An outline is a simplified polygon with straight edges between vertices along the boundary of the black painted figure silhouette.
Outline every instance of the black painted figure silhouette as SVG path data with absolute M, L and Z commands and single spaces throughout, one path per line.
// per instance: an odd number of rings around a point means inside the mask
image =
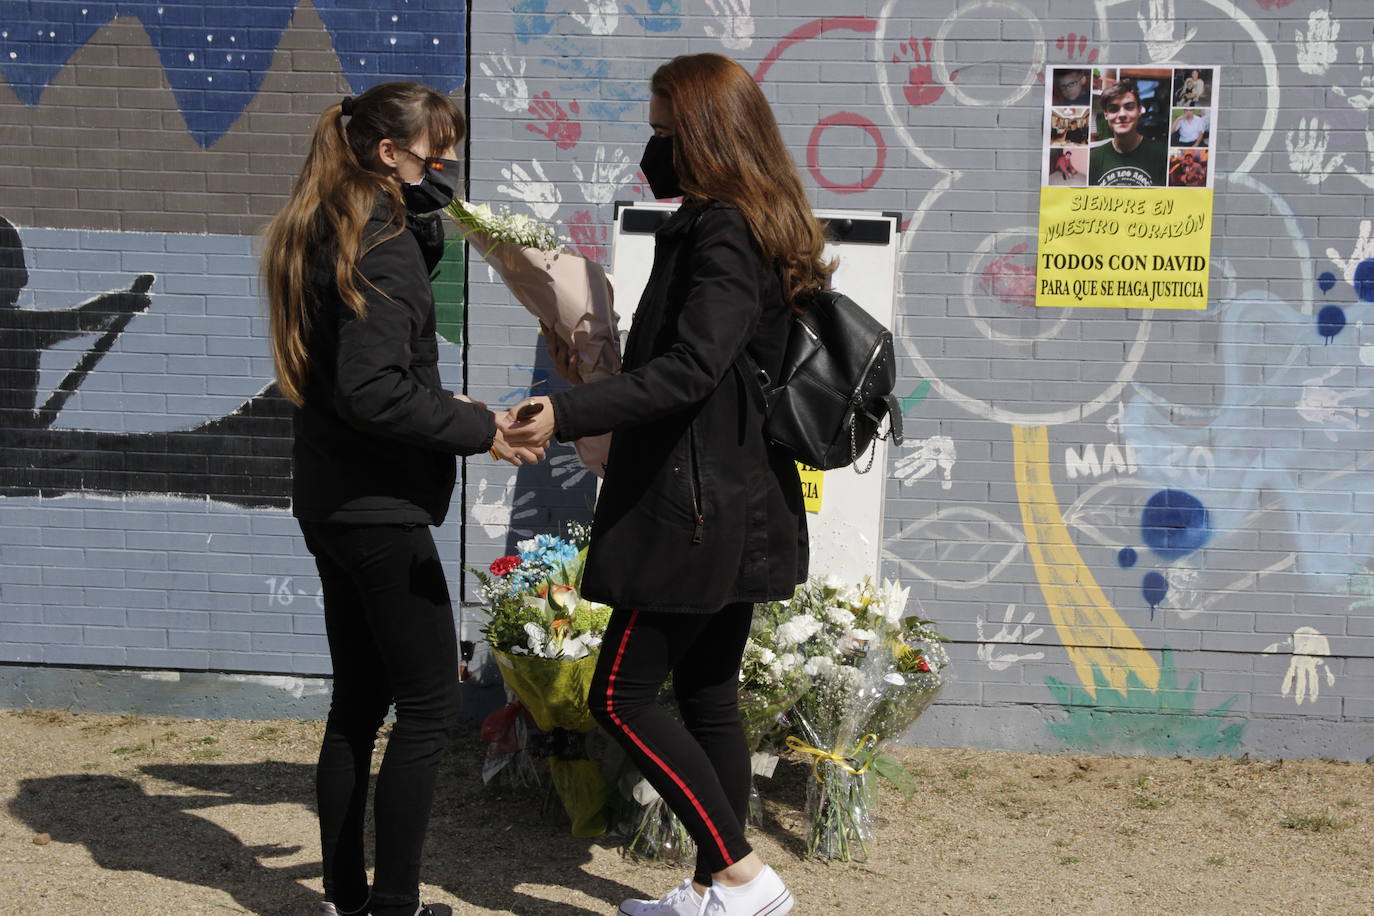
M 289 405 L 270 384 L 233 413 L 189 430 L 152 433 L 127 433 L 51 428 L 63 407 L 137 314 L 149 309 L 154 275 L 138 274 L 128 290 L 105 293 L 69 309 L 20 309 L 17 302 L 29 279 L 22 243 L 14 226 L 0 216 L 0 496 L 55 496 L 69 493 L 156 494 L 218 500 L 246 506 L 286 507 L 289 503 L 291 422 Z M 44 348 L 90 332 L 102 334 L 53 391 L 39 403 L 39 364 Z

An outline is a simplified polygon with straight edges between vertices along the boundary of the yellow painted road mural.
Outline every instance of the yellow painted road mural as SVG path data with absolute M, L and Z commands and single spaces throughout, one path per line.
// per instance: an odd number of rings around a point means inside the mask
M 1052 620 L 1083 687 L 1095 697 L 1095 666 L 1115 689 L 1126 691 L 1128 675 L 1133 674 L 1151 691 L 1159 688 L 1159 665 L 1108 599 L 1072 541 L 1051 478 L 1048 430 L 1047 426 L 1012 427 L 1016 483 L 1027 546 Z

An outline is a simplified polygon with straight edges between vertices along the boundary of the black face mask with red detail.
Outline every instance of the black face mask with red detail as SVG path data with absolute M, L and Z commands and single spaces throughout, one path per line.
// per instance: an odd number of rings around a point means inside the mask
M 423 160 L 425 172 L 419 183 L 404 183 L 403 188 L 404 202 L 409 210 L 415 213 L 427 213 L 447 207 L 455 198 L 460 182 L 461 163 L 456 160 L 425 156 Z M 422 158 L 405 150 L 417 159 Z

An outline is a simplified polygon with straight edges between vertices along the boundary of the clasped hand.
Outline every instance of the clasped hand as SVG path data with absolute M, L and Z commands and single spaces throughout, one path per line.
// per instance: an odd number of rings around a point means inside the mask
M 539 439 L 530 435 L 528 429 L 530 421 L 516 421 L 517 407 L 503 413 L 493 412 L 495 416 L 496 430 L 490 452 L 493 459 L 507 462 L 517 467 L 527 464 L 536 464 L 544 460 L 546 444 L 552 432 Z M 459 393 L 455 398 L 485 408 L 487 405 Z M 546 403 L 543 409 L 551 415 L 551 407 Z M 520 427 L 512 435 L 511 430 L 516 426 Z M 547 402 L 547 398 L 531 399 Z
M 547 396 L 525 398 L 520 404 L 497 416 L 498 435 L 511 447 L 519 449 L 536 450 L 541 454 L 555 433 L 556 422 L 551 401 Z M 519 419 L 523 413 L 528 419 Z

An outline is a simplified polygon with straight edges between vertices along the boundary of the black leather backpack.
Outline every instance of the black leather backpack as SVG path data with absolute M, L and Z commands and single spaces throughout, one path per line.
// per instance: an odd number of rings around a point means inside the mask
M 771 442 L 802 463 L 825 471 L 853 463 L 858 473 L 867 473 L 872 467 L 878 438 L 902 442 L 900 407 L 891 393 L 897 380 L 892 333 L 847 296 L 829 289 L 815 294 L 793 319 L 779 378 L 771 381 L 746 352 L 741 359 L 747 374 L 755 378 L 763 393 L 766 415 L 765 434 Z M 858 463 L 863 451 L 870 451 L 867 464 L 860 470 Z M 878 434 L 885 416 L 889 424 L 888 434 Z

